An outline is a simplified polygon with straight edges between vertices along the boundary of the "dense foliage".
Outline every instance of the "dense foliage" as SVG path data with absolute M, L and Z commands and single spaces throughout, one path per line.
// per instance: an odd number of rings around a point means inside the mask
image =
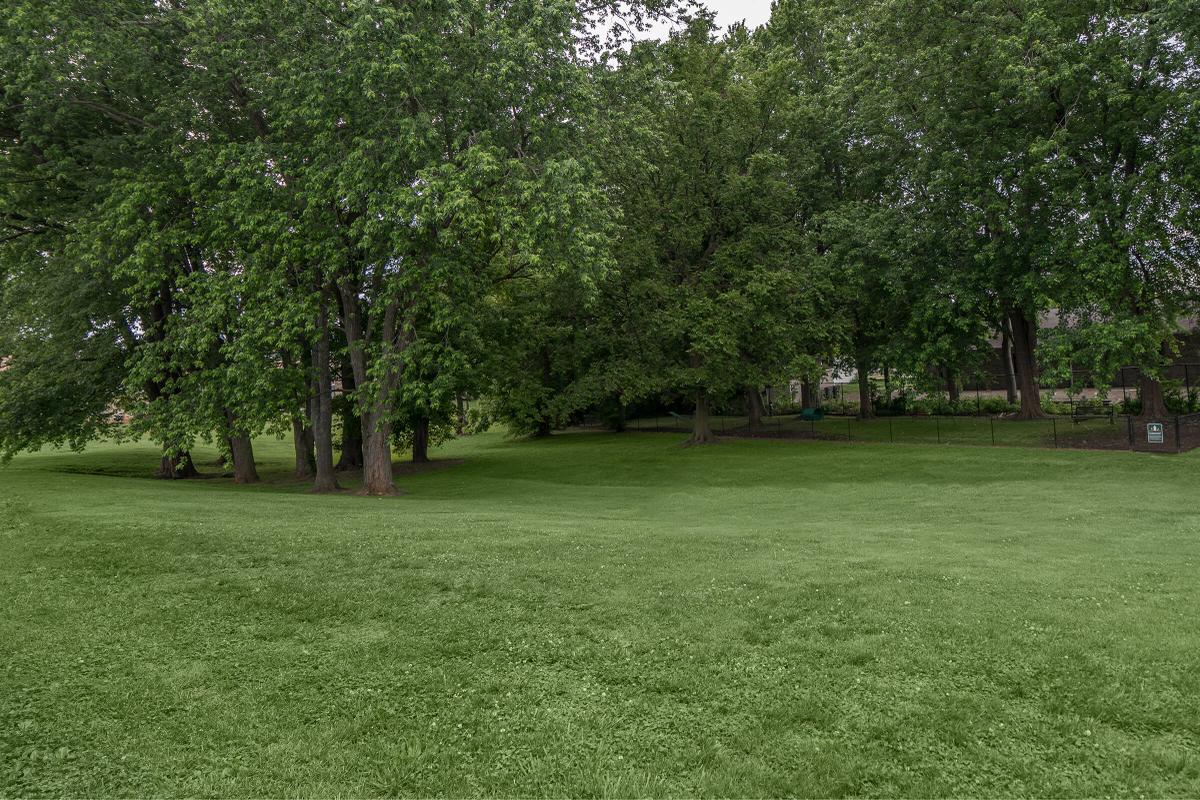
M 419 459 L 430 441 L 462 427 L 462 398 L 483 397 L 489 416 L 542 435 L 588 409 L 619 421 L 638 404 L 687 404 L 697 444 L 710 440 L 708 409 L 738 397 L 754 420 L 762 411 L 761 387 L 809 381 L 830 366 L 851 365 L 861 377 L 861 415 L 871 415 L 871 372 L 883 368 L 956 401 L 960 382 L 1002 338 L 1021 417 L 1042 416 L 1041 373 L 1082 363 L 1101 388 L 1119 365 L 1140 367 L 1143 412 L 1164 412 L 1161 371 L 1175 355 L 1180 325 L 1200 307 L 1200 11 L 1193 0 L 942 0 L 915 14 L 907 1 L 780 0 L 767 27 L 718 31 L 708 13 L 686 1 L 613 2 L 437 0 L 317 4 L 301 0 L 122 0 L 105 4 L 14 0 L 0 15 L 0 449 L 5 455 L 51 443 L 80 447 L 101 436 L 150 435 L 161 443 L 163 477 L 194 475 L 190 450 L 198 440 L 217 443 L 240 481 L 256 481 L 252 437 L 291 430 L 298 473 L 333 491 L 337 466 L 362 468 L 366 492 L 392 493 L 392 447 L 412 445 Z M 634 41 L 647 22 L 666 17 L 678 23 L 667 41 Z M 1038 321 L 1052 310 L 1060 324 L 1047 338 Z

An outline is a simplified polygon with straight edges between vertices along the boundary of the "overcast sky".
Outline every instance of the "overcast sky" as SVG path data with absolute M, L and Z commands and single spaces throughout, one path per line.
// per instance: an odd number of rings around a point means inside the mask
M 716 13 L 718 24 L 724 28 L 733 23 L 743 21 L 752 29 L 766 22 L 770 14 L 771 0 L 703 0 L 705 6 Z M 664 36 L 667 30 L 666 25 L 659 28 L 652 28 L 646 35 L 658 38 Z

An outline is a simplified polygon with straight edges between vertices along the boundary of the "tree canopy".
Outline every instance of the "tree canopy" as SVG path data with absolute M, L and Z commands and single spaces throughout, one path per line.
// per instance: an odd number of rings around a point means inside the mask
M 1163 370 L 1177 355 L 1180 327 L 1200 311 L 1200 11 L 1192 0 L 941 0 L 918 14 L 900 0 L 779 0 L 766 27 L 719 29 L 704 7 L 686 0 L 615 2 L 444 0 L 320 3 L 303 0 L 125 0 L 104 4 L 13 0 L 0 13 L 0 453 L 52 445 L 80 447 L 101 436 L 150 436 L 162 444 L 162 477 L 195 475 L 189 452 L 195 441 L 218 442 L 238 481 L 255 481 L 253 437 L 292 432 L 298 472 L 322 492 L 338 488 L 337 465 L 362 468 L 366 493 L 393 494 L 392 452 L 461 427 L 463 397 L 483 399 L 487 419 L 542 436 L 588 411 L 620 424 L 628 408 L 675 406 L 692 412 L 694 444 L 712 441 L 711 409 L 737 402 L 761 416 L 763 386 L 789 386 L 845 364 L 859 373 L 861 415 L 872 414 L 872 373 L 890 369 L 951 398 L 1002 338 L 1022 418 L 1042 416 L 1041 380 L 1080 363 L 1101 387 L 1119 366 L 1138 366 L 1144 413 L 1164 414 Z M 675 24 L 665 40 L 642 39 L 639 31 L 663 18 Z

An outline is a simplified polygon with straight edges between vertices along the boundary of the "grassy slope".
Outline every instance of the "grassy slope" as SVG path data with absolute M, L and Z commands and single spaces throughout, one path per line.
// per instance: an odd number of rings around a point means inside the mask
M 132 477 L 153 469 L 154 452 L 141 446 L 23 457 L 0 476 L 0 795 L 463 795 L 899 795 L 1195 795 L 1200 793 L 1200 456 L 755 441 L 681 450 L 678 435 L 565 435 L 546 442 L 513 442 L 489 434 L 443 448 L 467 464 L 402 480 L 409 496 L 389 500 L 308 496 L 299 486 L 239 488 L 224 479 L 170 484 Z M 287 443 L 265 442 L 258 448 L 267 473 L 286 474 Z

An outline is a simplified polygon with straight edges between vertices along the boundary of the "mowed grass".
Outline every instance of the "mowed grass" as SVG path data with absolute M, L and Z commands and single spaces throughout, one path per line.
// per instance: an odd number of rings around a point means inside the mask
M 490 434 L 453 442 L 436 454 L 465 464 L 400 479 L 406 497 L 313 496 L 288 480 L 288 442 L 257 443 L 267 486 L 236 487 L 227 478 L 171 483 L 142 478 L 156 466 L 153 447 L 135 445 L 20 457 L 0 475 L 0 795 L 274 796 L 469 795 L 536 796 L 993 796 L 1200 795 L 1200 456 L 741 440 L 706 448 L 681 448 L 682 435 L 574 434 L 527 442 Z

